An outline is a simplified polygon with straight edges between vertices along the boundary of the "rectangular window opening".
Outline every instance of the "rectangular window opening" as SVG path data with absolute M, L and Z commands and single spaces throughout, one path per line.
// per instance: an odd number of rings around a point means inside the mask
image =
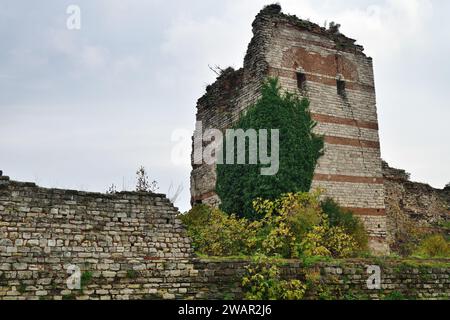
M 298 88 L 302 93 L 306 88 L 306 77 L 305 73 L 301 72 L 297 72 L 297 84 Z
M 345 97 L 346 95 L 346 85 L 344 80 L 337 79 L 337 92 L 340 96 Z

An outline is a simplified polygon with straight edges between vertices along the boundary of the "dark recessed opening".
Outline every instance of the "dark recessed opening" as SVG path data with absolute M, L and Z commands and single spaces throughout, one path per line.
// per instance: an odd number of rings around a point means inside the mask
M 301 92 L 305 90 L 306 86 L 306 75 L 302 72 L 297 72 L 297 84 L 298 88 Z
M 346 93 L 346 85 L 344 80 L 338 79 L 337 80 L 337 92 L 340 96 L 345 97 Z
M 166 220 L 166 224 L 170 224 L 170 219 L 168 217 Z

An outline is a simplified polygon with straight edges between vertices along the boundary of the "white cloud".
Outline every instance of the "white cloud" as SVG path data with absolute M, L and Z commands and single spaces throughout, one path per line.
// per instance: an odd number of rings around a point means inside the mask
M 130 55 L 125 57 L 117 59 L 114 63 L 114 67 L 113 68 L 115 72 L 116 73 L 120 74 L 121 73 L 132 72 L 136 71 L 140 68 L 142 67 L 143 63 L 142 59 L 136 56 L 135 56 Z
M 239 24 L 234 22 L 228 17 L 207 17 L 204 19 L 198 20 L 194 18 L 185 16 L 181 16 L 176 18 L 166 32 L 166 39 L 161 48 L 162 52 L 176 58 L 187 67 L 203 63 L 206 68 L 206 64 L 226 66 L 230 65 L 239 66 L 242 64 L 243 56 L 242 47 L 245 40 L 249 39 L 251 33 L 248 24 L 240 28 Z
M 109 51 L 105 48 L 98 46 L 85 45 L 87 46 L 82 47 L 80 57 L 82 63 L 85 67 L 95 69 L 105 67 L 108 63 L 110 59 L 110 55 Z
M 350 11 L 342 13 L 338 17 L 343 24 L 343 31 L 347 30 L 357 38 L 363 41 L 368 53 L 379 58 L 388 57 L 392 57 L 402 53 L 405 46 L 412 45 L 418 46 L 422 45 L 422 41 L 424 30 L 428 21 L 432 16 L 432 6 L 430 2 L 426 0 L 395 0 L 387 2 L 385 5 L 371 5 L 366 10 L 360 11 Z
M 363 44 L 368 54 L 381 58 L 386 56 L 391 57 L 398 54 L 406 44 L 416 43 L 419 47 L 422 43 L 423 32 L 428 22 L 432 17 L 433 7 L 430 0 L 390 0 L 384 1 L 378 4 L 371 4 L 364 6 L 346 6 L 337 1 L 331 2 L 326 2 L 325 6 L 317 5 L 317 1 L 304 1 L 300 2 L 293 0 L 287 0 L 283 6 L 285 12 L 292 13 L 298 13 L 303 18 L 311 18 L 312 21 L 322 25 L 324 21 L 334 21 L 342 25 L 341 30 L 345 35 L 355 38 L 359 43 Z
M 48 58 L 36 52 L 30 48 L 26 48 L 20 47 L 21 48 L 16 48 L 10 51 L 10 56 L 11 58 L 10 63 L 19 67 L 22 69 L 27 69 L 28 71 L 37 69 L 42 68 L 48 66 L 49 61 Z

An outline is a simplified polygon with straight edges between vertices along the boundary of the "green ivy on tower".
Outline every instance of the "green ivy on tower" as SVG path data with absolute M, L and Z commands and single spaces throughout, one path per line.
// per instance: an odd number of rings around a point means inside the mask
M 260 170 L 264 165 L 239 165 L 217 164 L 217 173 L 216 191 L 222 201 L 221 209 L 230 214 L 234 213 L 241 217 L 256 219 L 260 218 L 253 209 L 252 202 L 258 198 L 273 200 L 286 193 L 308 192 L 310 189 L 317 161 L 322 154 L 324 144 L 323 138 L 314 134 L 313 130 L 316 124 L 312 119 L 309 110 L 309 102 L 306 98 L 302 98 L 295 94 L 281 91 L 277 78 L 269 78 L 262 86 L 260 99 L 243 114 L 232 129 L 253 129 L 279 129 L 279 172 L 273 176 L 264 176 L 260 174 Z M 268 151 L 271 151 L 271 141 L 268 141 Z M 246 156 L 250 145 L 246 142 Z M 223 146 L 226 151 L 226 142 L 224 138 Z

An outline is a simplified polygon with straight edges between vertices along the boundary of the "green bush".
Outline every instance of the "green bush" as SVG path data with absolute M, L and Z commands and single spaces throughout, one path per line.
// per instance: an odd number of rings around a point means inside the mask
M 429 258 L 450 258 L 450 244 L 442 235 L 438 234 L 436 235 L 432 235 L 426 238 L 421 242 L 417 251 L 417 255 L 422 256 Z
M 189 235 L 192 239 L 192 243 L 197 253 L 213 256 L 230 256 L 262 254 L 273 257 L 290 258 L 308 257 L 315 256 L 342 258 L 352 256 L 361 251 L 367 243 L 360 244 L 356 237 L 361 229 L 359 220 L 353 221 L 353 217 L 347 213 L 345 223 L 338 218 L 334 219 L 333 226 L 329 221 L 328 216 L 322 210 L 322 204 L 320 200 L 320 189 L 314 192 L 292 193 L 286 194 L 273 201 L 269 200 L 258 199 L 253 202 L 255 213 L 263 218 L 253 221 L 242 218 L 238 218 L 234 215 L 230 216 L 218 209 L 213 209 L 205 205 L 199 205 L 180 217 L 187 227 Z M 335 211 L 341 210 L 337 205 Z
M 233 215 L 230 216 L 219 210 L 203 205 L 196 206 L 186 214 L 181 216 L 181 220 L 187 225 L 188 233 L 192 240 L 192 244 L 197 253 L 213 256 L 231 256 L 247 254 L 251 245 L 249 241 L 255 237 L 255 229 L 249 227 L 250 223 L 245 219 L 240 219 Z
M 333 199 L 327 197 L 321 204 L 322 209 L 324 213 L 328 216 L 328 220 L 331 227 L 339 227 L 343 229 L 348 234 L 352 235 L 357 244 L 357 247 L 360 252 L 364 252 L 368 250 L 368 237 L 367 232 L 362 221 L 353 215 L 351 211 L 343 208 L 338 205 Z
M 345 233 L 345 231 L 340 227 L 330 227 L 324 223 L 323 225 L 315 226 L 312 231 L 307 234 L 300 244 L 302 252 L 305 256 L 328 256 L 338 258 L 346 258 L 352 256 L 355 252 L 357 248 L 357 244 L 351 235 Z
M 298 96 L 290 93 L 282 93 L 277 79 L 271 78 L 263 85 L 261 92 L 262 96 L 235 124 L 234 129 L 256 129 L 279 129 L 280 136 L 279 155 L 279 172 L 273 176 L 262 176 L 259 171 L 263 165 L 237 165 L 217 164 L 217 175 L 216 190 L 222 202 L 220 208 L 227 213 L 234 213 L 250 219 L 260 218 L 253 208 L 252 203 L 254 199 L 259 198 L 273 200 L 286 193 L 307 192 L 310 188 L 317 160 L 321 156 L 324 143 L 323 138 L 314 135 L 312 131 L 316 124 L 312 119 L 308 110 L 309 104 L 308 99 L 302 99 Z M 250 146 L 246 143 L 246 156 Z M 268 141 L 268 151 L 271 147 L 271 141 Z M 226 150 L 226 141 L 224 141 L 224 150 Z
M 203 226 L 208 223 L 211 215 L 212 208 L 204 204 L 200 204 L 195 206 L 190 210 L 186 213 L 180 216 L 180 218 L 183 223 L 191 228 Z
M 275 264 L 268 261 L 267 257 L 262 256 L 258 256 L 252 264 L 246 267 L 246 273 L 242 280 L 242 285 L 246 300 L 301 300 L 305 293 L 307 286 L 298 280 L 281 280 L 280 271 L 279 267 Z
M 264 218 L 252 224 L 258 230 L 256 239 L 260 241 L 256 245 L 265 255 L 275 255 L 287 258 L 296 258 L 301 255 L 300 248 L 300 243 L 303 237 L 316 225 L 321 223 L 323 215 L 320 209 L 319 191 L 312 193 L 292 193 L 286 194 L 273 201 L 260 199 L 255 200 L 253 204 L 255 212 Z

